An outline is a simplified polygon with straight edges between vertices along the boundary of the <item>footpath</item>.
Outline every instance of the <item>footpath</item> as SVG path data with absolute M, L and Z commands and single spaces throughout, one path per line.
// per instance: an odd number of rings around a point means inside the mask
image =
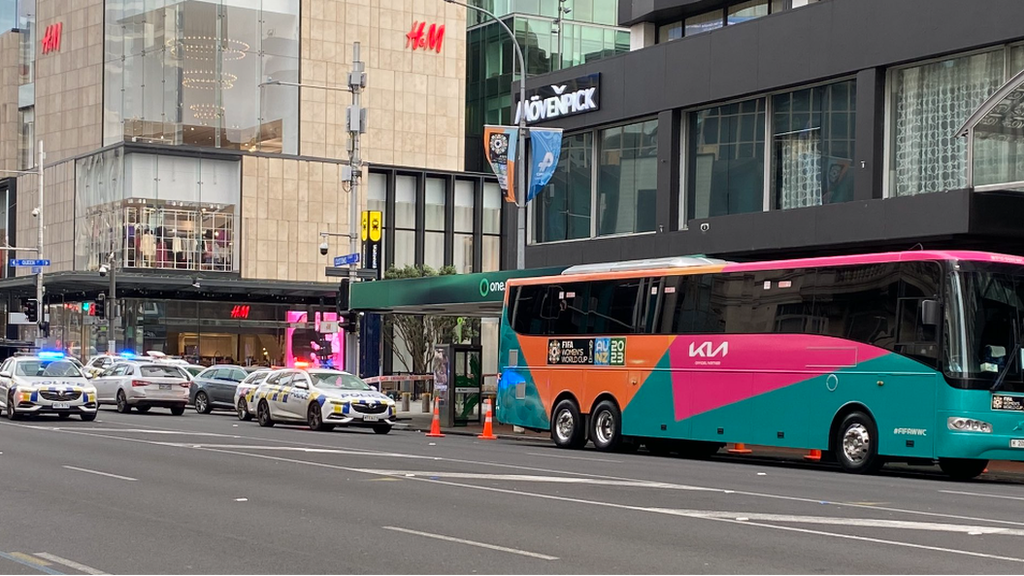
M 736 458 L 769 459 L 797 461 L 805 461 L 804 456 L 808 454 L 807 450 L 749 445 L 745 447 L 751 451 L 750 455 L 736 456 Z M 398 413 L 398 423 L 395 429 L 421 433 L 427 433 L 431 429 L 432 413 L 419 411 L 415 408 L 411 411 Z M 527 431 L 515 432 L 512 426 L 493 422 L 493 433 L 501 439 L 545 443 L 551 444 L 550 434 L 546 431 L 542 432 Z M 991 461 L 988 468 L 988 474 L 1002 476 L 1013 476 L 1019 482 L 1024 476 L 1024 462 L 998 461 Z M 476 437 L 483 432 L 483 423 L 473 423 L 467 426 L 449 427 L 442 427 L 441 431 L 447 435 Z

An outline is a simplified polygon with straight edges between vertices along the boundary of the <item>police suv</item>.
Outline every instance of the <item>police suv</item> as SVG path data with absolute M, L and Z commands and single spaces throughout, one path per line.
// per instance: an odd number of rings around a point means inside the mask
M 77 413 L 83 421 L 93 421 L 97 416 L 96 390 L 76 364 L 64 358 L 63 354 L 41 352 L 33 356 L 18 356 L 7 359 L 0 367 L 0 401 L 8 418 L 14 421 L 28 415 L 45 414 L 57 414 L 63 419 Z

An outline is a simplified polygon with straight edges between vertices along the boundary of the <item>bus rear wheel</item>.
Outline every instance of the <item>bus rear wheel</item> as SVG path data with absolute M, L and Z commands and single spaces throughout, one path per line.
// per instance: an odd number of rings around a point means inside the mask
M 624 446 L 621 430 L 621 411 L 612 401 L 604 400 L 597 405 L 591 415 L 591 439 L 598 450 L 605 451 L 618 451 Z
M 970 480 L 980 475 L 987 468 L 989 461 L 986 460 L 948 458 L 940 458 L 939 463 L 940 469 L 951 478 L 955 480 Z
M 878 454 L 877 446 L 878 440 L 877 427 L 871 417 L 864 413 L 859 411 L 851 413 L 844 418 L 836 433 L 835 444 L 836 458 L 840 465 L 846 472 L 858 474 L 868 474 L 876 471 L 883 465 L 883 460 Z
M 554 443 L 559 447 L 577 449 L 581 448 L 587 443 L 586 432 L 578 405 L 573 400 L 564 399 L 556 405 L 551 417 L 551 436 Z

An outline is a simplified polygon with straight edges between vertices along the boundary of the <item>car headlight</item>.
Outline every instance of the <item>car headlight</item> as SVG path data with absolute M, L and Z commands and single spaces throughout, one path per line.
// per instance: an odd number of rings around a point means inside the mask
M 954 431 L 969 432 L 992 433 L 992 425 L 988 422 L 962 417 L 949 417 L 947 421 L 947 425 L 949 429 Z

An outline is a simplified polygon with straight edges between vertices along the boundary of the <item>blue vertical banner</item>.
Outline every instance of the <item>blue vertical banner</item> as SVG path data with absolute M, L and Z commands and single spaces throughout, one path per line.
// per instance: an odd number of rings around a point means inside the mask
M 562 138 L 562 129 L 547 129 L 531 128 L 529 133 L 532 153 L 530 166 L 531 170 L 530 184 L 526 199 L 527 203 L 534 198 L 550 181 L 556 169 L 560 157 Z

